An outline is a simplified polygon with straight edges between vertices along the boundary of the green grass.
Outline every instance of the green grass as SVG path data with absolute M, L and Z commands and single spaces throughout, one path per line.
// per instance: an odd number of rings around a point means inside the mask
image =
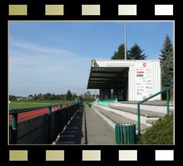
M 9 105 L 9 109 L 24 108 L 29 107 L 33 107 L 44 106 L 54 104 L 61 104 L 72 103 L 75 101 L 66 101 L 68 100 L 64 101 L 57 100 L 53 101 L 11 101 L 11 103 Z M 84 101 L 84 103 L 86 103 L 89 101 Z
M 12 101 L 9 105 L 9 109 L 20 108 L 33 107 L 44 106 L 52 104 L 60 104 L 71 103 L 75 101 L 60 101 L 54 100 L 56 101 Z
M 154 126 L 147 131 L 142 135 L 140 137 L 137 143 L 138 144 L 173 144 L 173 114 L 170 115 L 166 115 L 163 119 L 159 119 Z

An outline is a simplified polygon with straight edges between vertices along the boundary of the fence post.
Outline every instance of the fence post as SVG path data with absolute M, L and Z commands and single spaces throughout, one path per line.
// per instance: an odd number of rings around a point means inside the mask
M 49 143 L 51 143 L 51 106 L 48 107 L 49 123 L 49 136 L 48 134 Z
M 140 136 L 140 103 L 138 103 L 138 136 Z
M 12 121 L 12 144 L 17 144 L 18 130 L 18 115 L 19 114 L 15 113 L 11 115 Z
M 167 106 L 167 115 L 169 115 L 169 89 L 166 90 L 166 94 Z
M 59 113 L 60 119 L 59 117 L 60 121 L 60 133 L 62 130 L 62 122 L 63 124 L 62 119 L 62 105 L 60 103 L 60 115 Z

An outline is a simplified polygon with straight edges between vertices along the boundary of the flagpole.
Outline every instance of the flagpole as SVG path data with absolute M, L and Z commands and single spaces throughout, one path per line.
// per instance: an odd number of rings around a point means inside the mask
M 125 24 L 125 59 L 126 61 L 127 51 L 127 41 L 126 28 L 126 21 Z

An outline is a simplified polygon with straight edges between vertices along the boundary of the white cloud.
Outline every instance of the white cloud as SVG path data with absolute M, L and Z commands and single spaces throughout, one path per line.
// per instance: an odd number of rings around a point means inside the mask
M 9 43 L 10 46 L 14 46 L 22 49 L 26 49 L 31 51 L 40 52 L 38 53 L 53 54 L 51 55 L 55 54 L 59 54 L 74 55 L 74 53 L 73 52 L 58 48 L 52 48 L 41 46 L 36 45 L 31 43 L 27 43 L 18 41 L 13 41 L 13 39 L 11 39 Z
M 9 93 L 17 95 L 27 95 L 33 93 L 41 93 L 45 92 L 56 93 L 65 93 L 69 89 L 70 89 L 80 94 L 86 91 L 86 89 L 90 68 L 91 59 L 86 57 L 82 57 L 70 51 L 58 48 L 53 48 L 36 45 L 31 43 L 15 42 L 11 42 L 9 48 Z M 20 92 L 23 94 L 16 94 Z

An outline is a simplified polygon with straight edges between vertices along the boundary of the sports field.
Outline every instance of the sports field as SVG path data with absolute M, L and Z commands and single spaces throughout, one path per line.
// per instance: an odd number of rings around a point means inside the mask
M 9 110 L 11 109 L 20 108 L 33 107 L 44 106 L 54 104 L 61 104 L 72 103 L 75 101 L 62 101 L 57 100 L 53 101 L 11 101 L 11 103 L 9 105 Z
M 74 103 L 74 101 L 11 101 L 13 102 L 9 103 L 9 110 L 19 108 L 36 107 L 49 105 L 54 104 L 63 104 L 62 107 L 62 108 L 66 107 L 66 104 Z M 42 109 L 21 113 L 18 114 L 18 120 L 19 122 L 23 120 L 30 119 L 30 118 L 38 116 L 43 114 L 48 113 L 48 108 L 44 108 Z M 52 108 L 51 112 L 52 111 L 56 111 L 54 110 L 60 109 L 60 106 L 59 106 Z M 12 121 L 11 119 L 11 115 L 9 115 L 9 125 L 10 125 Z

